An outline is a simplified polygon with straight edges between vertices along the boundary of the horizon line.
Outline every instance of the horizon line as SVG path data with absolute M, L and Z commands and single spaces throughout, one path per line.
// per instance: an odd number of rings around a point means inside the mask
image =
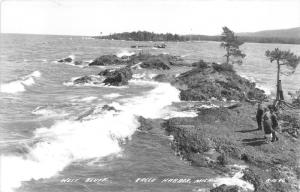
M 83 35 L 77 34 L 79 35 L 71 34 L 59 34 L 35 33 L 26 33 L 8 32 L 0 32 L 0 34 L 8 34 L 25 35 L 41 35 L 58 36 L 71 36 L 88 37 L 98 37 L 102 35 Z M 150 31 L 144 30 L 134 30 L 132 31 L 114 32 L 104 35 L 102 36 L 107 36 L 111 34 L 122 33 L 128 33 L 141 31 L 142 32 L 147 32 L 159 34 L 164 34 L 168 33 L 175 34 L 183 36 L 190 35 L 196 35 L 213 36 L 217 36 L 221 34 L 221 31 L 219 34 L 209 35 L 203 34 L 197 33 L 199 34 L 193 33 L 187 34 L 183 34 L 168 32 L 163 33 L 159 32 Z M 265 31 L 282 30 L 286 30 L 300 28 L 300 26 L 298 26 L 296 27 L 285 28 L 279 29 L 272 29 L 260 30 L 252 32 L 234 32 L 235 34 L 242 33 L 253 33 Z

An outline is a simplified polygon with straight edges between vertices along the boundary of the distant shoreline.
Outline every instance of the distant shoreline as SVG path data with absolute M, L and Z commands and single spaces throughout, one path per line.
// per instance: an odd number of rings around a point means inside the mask
M 70 35 L 48 34 L 39 34 L 9 33 L 0 33 L 0 35 L 26 35 L 31 36 L 29 35 L 44 36 L 56 36 L 77 37 L 83 37 L 96 39 L 109 40 L 118 40 L 131 41 L 140 42 L 144 41 L 149 42 L 180 42 L 201 41 L 209 41 L 220 42 L 220 36 L 197 35 L 177 35 L 183 39 L 181 40 L 170 40 L 166 39 L 156 40 L 144 40 L 140 39 L 120 38 L 112 38 L 112 35 L 102 36 L 96 36 L 74 35 Z M 291 44 L 300 45 L 300 38 L 282 38 L 266 37 L 244 36 L 238 36 L 238 38 L 246 43 L 255 43 L 276 44 Z
M 296 39 L 292 40 L 286 39 L 276 41 L 268 40 L 269 39 L 265 40 L 264 38 L 258 38 L 258 40 L 252 40 L 254 41 L 248 40 L 243 40 L 243 38 L 248 38 L 248 37 L 238 37 L 243 41 L 246 43 L 253 43 L 270 44 L 289 44 L 300 45 L 300 39 Z M 141 42 L 202 42 L 200 41 L 207 42 L 209 41 L 214 42 L 221 42 L 221 41 L 217 39 L 211 40 L 213 39 L 196 39 L 181 41 L 159 40 L 161 41 L 145 40 L 138 40 L 120 39 L 100 38 L 98 37 L 100 36 L 93 36 L 90 38 L 105 40 L 117 40 L 124 41 Z M 250 37 L 249 38 L 253 38 L 254 37 Z
M 181 35 L 176 36 L 177 38 L 173 40 L 167 38 L 163 38 L 165 34 L 161 34 L 161 39 L 153 39 L 137 38 L 133 38 L 130 36 L 125 35 L 123 36 L 124 33 L 120 34 L 116 34 L 105 36 L 93 36 L 91 37 L 95 39 L 116 40 L 133 41 L 140 42 L 138 41 L 167 42 L 179 42 L 200 41 L 211 41 L 220 42 L 221 40 L 220 36 L 216 36 L 198 35 Z M 281 44 L 300 44 L 300 39 L 298 38 L 283 38 L 265 37 L 245 36 L 238 36 L 238 38 L 242 41 L 246 43 L 260 43 Z

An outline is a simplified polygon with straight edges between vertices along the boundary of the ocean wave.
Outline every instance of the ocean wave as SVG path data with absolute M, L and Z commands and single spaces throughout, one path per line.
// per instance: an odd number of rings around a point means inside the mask
M 63 82 L 63 85 L 68 86 L 85 87 L 97 87 L 106 88 L 123 89 L 128 88 L 128 86 L 118 86 L 106 85 L 103 83 L 102 83 L 105 78 L 103 76 L 95 75 L 90 75 L 89 74 L 88 79 L 90 76 L 91 80 L 89 78 L 87 81 L 83 81 L 79 83 L 75 83 L 76 80 L 83 77 L 75 77 L 71 78 L 71 80 L 67 82 Z
M 232 177 L 221 177 L 215 178 L 213 182 L 213 186 L 215 187 L 219 186 L 223 184 L 230 185 L 235 185 L 240 187 L 247 191 L 254 191 L 254 185 L 241 179 L 243 176 L 243 170 L 248 167 L 247 166 L 239 165 L 232 165 L 231 167 L 235 169 L 236 170 Z
M 122 50 L 121 52 L 117 53 L 117 57 L 122 58 L 120 57 L 127 56 L 128 57 L 133 55 L 136 53 L 134 52 L 130 52 L 127 50 Z
M 64 117 L 70 114 L 66 113 L 64 110 L 54 109 L 50 108 L 52 107 L 44 106 L 40 106 L 38 107 L 31 112 L 32 114 L 41 116 L 49 118 L 50 117 Z
M 84 68 L 89 66 L 87 65 L 91 62 L 90 60 L 84 61 L 76 61 L 75 59 L 75 55 L 69 55 L 68 57 L 61 59 L 59 59 L 55 61 L 52 62 L 56 63 L 60 63 L 68 65 L 75 66 L 80 68 Z
M 42 74 L 38 71 L 35 71 L 30 74 L 23 77 L 18 80 L 9 82 L 10 83 L 1 84 L 0 87 L 0 92 L 7 93 L 14 93 L 23 92 L 26 90 L 26 86 L 30 86 L 34 84 L 35 83 L 35 79 L 40 77 L 41 75 Z
M 121 94 L 117 93 L 109 93 L 111 94 L 107 94 L 103 96 L 104 98 L 113 99 L 121 96 Z
M 98 97 L 92 96 L 87 96 L 89 97 L 79 98 L 72 98 L 71 101 L 74 102 L 88 102 L 86 103 L 91 102 L 95 100 L 99 98 Z
M 96 118 L 91 120 L 81 121 L 70 120 L 58 121 L 52 126 L 48 128 L 44 127 L 36 129 L 33 139 L 39 138 L 43 138 L 33 146 L 29 148 L 29 152 L 22 157 L 16 156 L 10 156 L 6 155 L 1 157 L 2 163 L 0 174 L 6 176 L 2 178 L 2 191 L 11 191 L 15 188 L 20 187 L 23 181 L 35 180 L 49 178 L 54 176 L 61 171 L 72 162 L 77 161 L 102 157 L 112 154 L 120 153 L 122 149 L 119 144 L 126 139 L 130 139 L 131 136 L 140 125 L 136 117 L 141 115 L 147 118 L 159 118 L 161 115 L 161 109 L 167 105 L 169 105 L 174 101 L 179 101 L 179 90 L 166 83 L 158 83 L 153 89 L 142 96 L 135 97 L 125 100 L 118 107 L 121 112 L 107 113 L 103 113 Z M 19 170 L 16 175 L 14 170 Z
M 154 78 L 157 74 L 153 73 L 148 73 L 144 72 L 142 73 L 137 73 L 133 74 L 133 78 L 136 79 L 140 79 L 149 80 Z
M 251 82 L 256 83 L 256 87 L 265 91 L 266 95 L 273 96 L 275 94 L 272 88 L 264 84 L 260 83 L 260 79 L 256 79 L 256 78 L 250 75 L 243 73 L 241 73 L 240 76 L 250 81 Z

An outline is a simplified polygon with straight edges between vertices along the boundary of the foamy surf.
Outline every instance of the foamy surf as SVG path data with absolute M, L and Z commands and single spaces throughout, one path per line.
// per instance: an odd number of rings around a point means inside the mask
M 97 99 L 98 99 L 98 97 L 92 96 L 87 96 L 89 97 L 79 98 L 74 98 L 70 100 L 73 102 L 87 102 L 88 103 L 93 101 Z
M 38 71 L 35 71 L 30 74 L 23 77 L 18 80 L 9 82 L 10 83 L 1 84 L 0 87 L 0 92 L 7 93 L 11 93 L 11 94 L 20 92 L 24 92 L 26 90 L 26 86 L 30 86 L 34 84 L 35 83 L 35 79 L 39 78 L 41 75 L 42 74 Z
M 63 110 L 57 109 L 52 109 L 51 107 L 45 106 L 40 106 L 38 107 L 31 112 L 32 114 L 42 116 L 47 118 L 54 117 L 59 117 L 61 118 L 66 116 L 68 115 L 70 115 Z
M 121 96 L 121 94 L 117 93 L 110 93 L 112 94 L 107 94 L 103 96 L 104 98 L 111 99 L 117 98 Z
M 131 56 L 135 54 L 135 52 L 130 52 L 126 50 L 124 50 L 122 51 L 118 53 L 117 52 L 117 57 L 121 58 L 122 57 L 127 56 L 127 57 Z
M 230 185 L 234 185 L 238 186 L 247 191 L 254 191 L 254 185 L 246 181 L 242 180 L 243 174 L 244 176 L 243 171 L 248 166 L 237 165 L 233 165 L 230 167 L 236 168 L 237 170 L 232 177 L 219 177 L 214 179 L 213 186 L 215 187 L 219 186 L 223 184 Z
M 140 96 L 128 99 L 123 99 L 123 104 L 117 105 L 121 112 L 109 112 L 101 114 L 94 119 L 83 121 L 74 121 L 70 120 L 58 121 L 49 128 L 40 128 L 36 129 L 33 139 L 42 138 L 35 145 L 28 149 L 29 152 L 21 157 L 19 156 L 1 156 L 1 176 L 6 175 L 2 179 L 1 191 L 5 192 L 9 192 L 16 188 L 20 187 L 23 181 L 25 181 L 49 178 L 55 176 L 67 166 L 73 162 L 87 159 L 100 158 L 112 154 L 120 153 L 122 150 L 118 142 L 131 137 L 139 125 L 139 123 L 136 117 L 141 115 L 147 118 L 157 118 L 161 117 L 161 109 L 175 101 L 179 101 L 179 90 L 166 83 L 156 83 L 153 90 L 149 91 L 144 96 Z

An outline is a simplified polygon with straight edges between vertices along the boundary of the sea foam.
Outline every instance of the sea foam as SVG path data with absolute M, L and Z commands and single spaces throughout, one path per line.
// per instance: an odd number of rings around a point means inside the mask
M 223 184 L 230 185 L 235 185 L 240 187 L 247 191 L 254 191 L 254 185 L 246 181 L 242 180 L 243 174 L 243 170 L 248 167 L 243 165 L 238 165 L 234 164 L 236 165 L 232 165 L 230 166 L 237 169 L 237 170 L 232 177 L 221 177 L 215 178 L 213 182 L 213 186 L 215 187 L 219 186 Z
M 100 115 L 94 119 L 83 121 L 68 120 L 58 121 L 52 126 L 48 128 L 44 127 L 36 129 L 33 139 L 41 141 L 28 149 L 28 153 L 22 156 L 10 156 L 6 155 L 1 157 L 1 167 L 0 174 L 6 176 L 2 178 L 1 191 L 6 192 L 13 191 L 13 189 L 21 186 L 22 181 L 28 181 L 32 179 L 36 180 L 55 176 L 67 166 L 73 162 L 87 159 L 100 158 L 112 154 L 120 153 L 122 149 L 119 144 L 119 142 L 131 137 L 139 125 L 137 117 L 141 115 L 147 118 L 159 118 L 161 115 L 161 109 L 175 101 L 179 101 L 179 90 L 166 83 L 156 83 L 153 89 L 144 95 L 131 98 L 123 101 L 119 108 L 121 109 L 119 113 L 109 111 Z
M 30 86 L 34 84 L 35 83 L 35 79 L 40 77 L 41 75 L 42 74 L 38 71 L 35 71 L 30 74 L 20 78 L 19 80 L 12 81 L 8 83 L 2 84 L 0 86 L 0 92 L 7 93 L 14 93 L 23 92 L 26 90 L 26 86 Z
M 117 57 L 121 57 L 120 58 L 124 56 L 131 56 L 135 54 L 135 52 L 130 52 L 126 50 L 124 50 L 122 51 L 118 53 L 117 52 Z

